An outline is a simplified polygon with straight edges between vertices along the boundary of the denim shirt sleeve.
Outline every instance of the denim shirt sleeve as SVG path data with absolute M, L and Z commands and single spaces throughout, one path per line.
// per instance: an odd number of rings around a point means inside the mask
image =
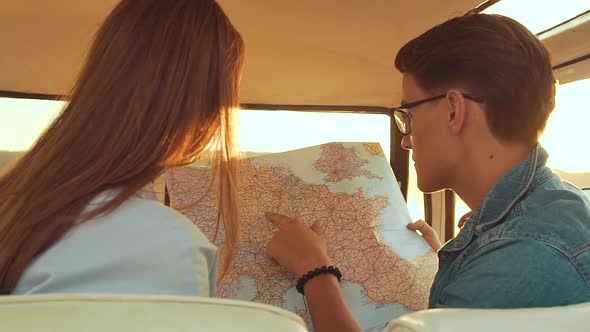
M 565 305 L 571 303 L 575 299 L 586 299 L 590 294 L 589 288 L 585 281 L 567 256 L 550 246 L 540 241 L 529 239 L 501 239 L 489 243 L 479 248 L 464 261 L 460 262 L 461 266 L 456 270 L 457 274 L 451 283 L 445 285 L 437 302 L 430 307 L 481 308 L 512 308 L 553 305 L 561 303 Z

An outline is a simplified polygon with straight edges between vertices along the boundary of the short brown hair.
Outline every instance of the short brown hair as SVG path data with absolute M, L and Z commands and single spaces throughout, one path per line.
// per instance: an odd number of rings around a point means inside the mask
M 454 18 L 431 29 L 404 45 L 396 55 L 395 66 L 401 72 L 413 76 L 421 87 L 429 91 L 450 88 L 457 83 L 470 89 L 470 93 L 481 96 L 485 103 L 487 120 L 492 132 L 497 138 L 506 142 L 536 142 L 555 104 L 555 81 L 548 51 L 541 42 L 524 26 L 512 19 L 499 15 L 473 14 Z

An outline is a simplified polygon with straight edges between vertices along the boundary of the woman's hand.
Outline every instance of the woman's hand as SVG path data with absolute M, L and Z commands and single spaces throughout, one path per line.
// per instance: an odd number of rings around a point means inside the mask
M 300 276 L 318 267 L 332 265 L 327 252 L 327 245 L 321 223 L 315 223 L 310 228 L 292 218 L 274 213 L 267 213 L 267 217 L 279 228 L 269 243 L 267 249 L 267 255 L 292 272 Z M 340 287 L 338 280 L 334 275 L 324 274 L 313 278 L 305 284 L 305 298 L 311 314 L 314 330 L 318 332 L 346 332 L 350 331 L 359 332 L 363 330 L 348 308 Z
M 415 222 L 408 224 L 407 228 L 413 231 L 418 231 L 436 253 L 442 246 L 441 242 L 435 230 L 423 220 L 419 220 Z
M 268 256 L 275 260 L 281 265 L 297 275 L 301 276 L 313 269 L 323 266 L 328 266 L 332 264 L 327 252 L 327 244 L 323 232 L 321 223 L 317 222 L 310 228 L 292 218 L 275 213 L 269 212 L 266 216 L 279 228 L 269 243 L 266 251 Z

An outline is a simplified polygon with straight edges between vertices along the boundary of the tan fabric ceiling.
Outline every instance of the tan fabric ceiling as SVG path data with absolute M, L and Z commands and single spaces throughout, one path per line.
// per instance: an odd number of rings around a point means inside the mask
M 483 0 L 223 0 L 219 0 L 226 12 L 245 38 L 247 50 L 246 64 L 240 100 L 244 103 L 271 104 L 285 104 L 393 106 L 399 102 L 399 75 L 393 67 L 394 55 L 401 45 L 433 25 L 462 14 L 478 5 Z M 0 0 L 0 90 L 59 95 L 67 93 L 80 67 L 94 31 L 117 1 L 109 0 Z

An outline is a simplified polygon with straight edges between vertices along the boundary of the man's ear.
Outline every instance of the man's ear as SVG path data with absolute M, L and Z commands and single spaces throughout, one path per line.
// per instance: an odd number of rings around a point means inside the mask
M 452 133 L 456 135 L 460 133 L 464 126 L 467 119 L 467 113 L 465 105 L 465 99 L 461 91 L 454 89 L 447 91 L 446 99 L 448 103 L 447 118 L 447 123 L 449 128 Z

